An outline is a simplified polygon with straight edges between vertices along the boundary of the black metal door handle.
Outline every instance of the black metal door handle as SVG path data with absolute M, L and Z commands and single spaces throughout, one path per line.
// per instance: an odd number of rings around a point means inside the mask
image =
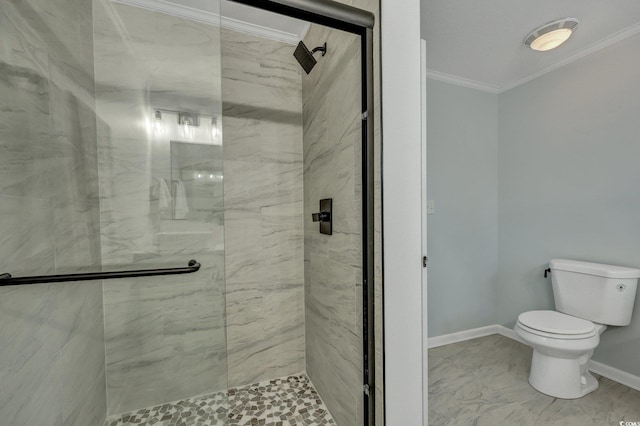
M 324 212 L 314 213 L 312 214 L 312 218 L 313 222 L 330 222 L 331 220 L 331 214 L 330 212 L 326 212 L 322 211 Z

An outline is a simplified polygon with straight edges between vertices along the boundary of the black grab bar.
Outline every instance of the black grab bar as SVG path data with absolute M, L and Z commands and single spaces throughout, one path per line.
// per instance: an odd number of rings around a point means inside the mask
M 187 267 L 179 268 L 156 269 L 123 271 L 87 273 L 68 274 L 41 276 L 13 277 L 9 273 L 0 274 L 0 286 L 9 286 L 29 284 L 38 284 L 56 282 L 63 282 L 93 280 L 138 277 L 164 275 L 185 274 L 197 272 L 200 268 L 201 264 L 195 260 L 190 260 Z

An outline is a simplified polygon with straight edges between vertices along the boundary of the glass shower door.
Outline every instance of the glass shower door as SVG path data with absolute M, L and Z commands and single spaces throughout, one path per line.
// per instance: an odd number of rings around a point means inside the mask
M 220 391 L 218 402 L 224 404 L 227 386 L 224 260 L 223 191 L 220 78 L 220 30 L 217 1 L 208 2 L 209 9 L 190 17 L 190 9 L 167 2 L 135 2 L 102 0 L 94 2 L 94 59 L 95 65 L 101 247 L 103 268 L 119 268 L 123 265 L 134 265 L 136 269 L 185 265 L 192 258 L 203 265 L 197 274 L 104 281 L 104 309 L 108 414 L 113 415 Z M 207 406 L 211 416 L 219 416 L 219 425 L 227 419 L 223 409 Z M 154 416 L 174 415 L 179 406 L 171 406 L 163 411 L 151 410 Z

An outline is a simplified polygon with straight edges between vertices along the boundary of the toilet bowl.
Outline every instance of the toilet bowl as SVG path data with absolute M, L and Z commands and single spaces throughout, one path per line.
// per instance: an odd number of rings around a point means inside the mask
M 545 273 L 551 272 L 552 284 L 556 311 L 543 310 L 525 312 L 519 315 L 514 330 L 524 343 L 532 347 L 533 351 L 529 381 L 532 387 L 543 393 L 557 398 L 570 399 L 579 398 L 598 388 L 598 382 L 587 370 L 587 365 L 600 340 L 600 334 L 606 330 L 607 326 L 625 326 L 630 325 L 640 272 L 640 269 L 611 265 L 563 259 L 552 259 Z
M 599 336 L 605 330 L 606 326 L 554 311 L 529 311 L 520 315 L 514 328 L 517 335 L 528 345 L 532 347 L 533 351 L 529 381 L 532 387 L 540 392 L 557 398 L 568 399 L 579 398 L 597 389 L 599 383 L 587 370 L 587 364 L 600 340 Z

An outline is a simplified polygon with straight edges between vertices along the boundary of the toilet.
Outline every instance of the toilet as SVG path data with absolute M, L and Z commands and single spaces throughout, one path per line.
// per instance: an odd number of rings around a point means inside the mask
M 587 364 L 600 341 L 600 335 L 610 326 L 627 326 L 630 322 L 634 304 L 640 269 L 563 259 L 553 259 L 549 264 L 551 275 L 556 311 L 546 310 L 529 311 L 520 314 L 514 329 L 516 333 L 533 351 L 529 381 L 532 387 L 540 392 L 553 397 L 565 399 L 579 398 L 597 389 L 599 383 L 587 370 Z

